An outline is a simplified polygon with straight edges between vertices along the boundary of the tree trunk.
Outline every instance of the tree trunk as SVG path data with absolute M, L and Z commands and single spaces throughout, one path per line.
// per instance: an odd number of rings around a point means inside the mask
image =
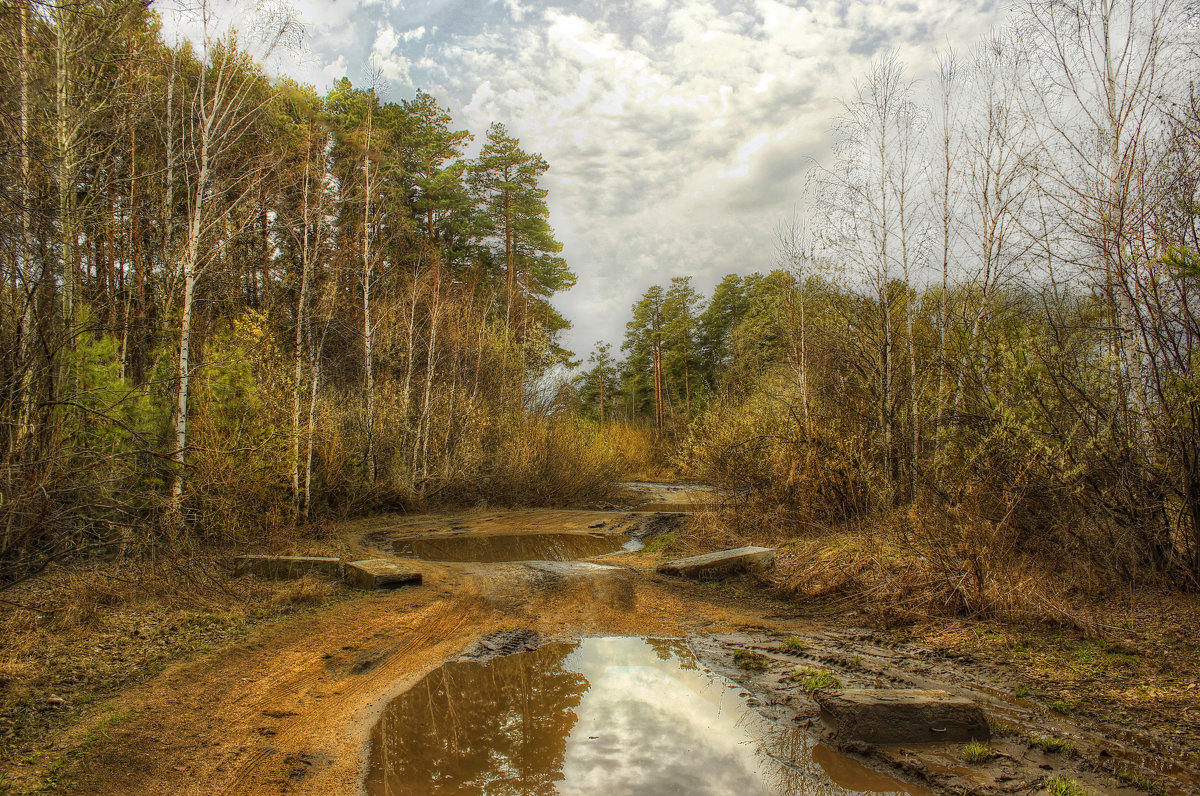
M 371 319 L 371 286 L 373 271 L 370 249 L 371 225 L 371 196 L 370 149 L 372 129 L 372 109 L 369 104 L 366 121 L 366 142 L 364 148 L 364 214 L 361 246 L 362 272 L 363 329 L 366 426 L 366 461 L 369 483 L 375 487 L 378 473 L 375 446 L 375 389 L 373 363 L 373 343 Z M 373 104 L 374 96 L 372 91 L 369 102 Z
M 430 327 L 426 360 L 426 370 L 421 413 L 418 429 L 418 440 L 420 447 L 420 465 L 421 479 L 418 490 L 418 497 L 424 498 L 425 483 L 428 473 L 428 447 L 431 425 L 431 405 L 436 354 L 437 338 L 440 322 L 440 303 L 441 265 L 439 253 L 431 248 L 434 276 L 432 302 L 430 313 Z M 415 473 L 417 469 L 416 447 L 414 447 L 413 468 Z
M 302 512 L 302 500 L 300 484 L 300 435 L 301 393 L 303 386 L 303 344 L 304 332 L 308 324 L 308 299 L 310 266 L 309 249 L 309 210 L 310 168 L 312 145 L 311 124 L 307 132 L 302 195 L 301 220 L 301 270 L 294 339 L 294 371 L 292 419 L 292 475 L 293 503 L 296 520 L 300 519 Z
M 75 307 L 78 282 L 78 272 L 75 258 L 77 238 L 74 227 L 74 184 L 75 178 L 73 140 L 69 117 L 70 61 L 68 7 L 58 6 L 54 8 L 56 38 L 55 45 L 55 78 L 57 170 L 62 290 L 65 321 L 69 327 L 74 327 Z M 68 341 L 74 338 L 69 330 Z
M 30 135 L 31 113 L 29 95 L 31 81 L 30 70 L 30 26 L 28 2 L 22 2 L 20 12 L 19 107 L 21 188 L 21 218 L 20 265 L 18 269 L 21 284 L 19 294 L 22 305 L 18 334 L 21 356 L 18 395 L 18 418 L 16 436 L 13 447 L 19 457 L 25 453 L 25 448 L 33 437 L 35 336 L 34 331 L 36 320 L 35 305 L 40 279 L 32 260 L 32 163 Z

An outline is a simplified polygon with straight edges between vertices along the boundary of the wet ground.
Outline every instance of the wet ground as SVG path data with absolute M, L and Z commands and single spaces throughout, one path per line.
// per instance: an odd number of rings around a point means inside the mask
M 605 636 L 547 645 L 483 661 L 466 659 L 446 663 L 389 704 L 372 733 L 366 791 L 371 796 L 481 792 L 584 796 L 600 794 L 713 796 L 864 791 L 925 793 L 866 767 L 817 742 L 810 730 L 772 721 L 759 714 L 734 682 L 702 666 L 685 640 Z
M 709 503 L 721 501 L 726 495 L 710 488 L 691 484 L 681 484 L 646 482 L 628 482 L 622 485 L 632 501 L 627 510 L 639 512 L 673 512 L 690 513 Z
M 247 794 L 304 793 L 650 793 L 1034 793 L 1064 776 L 1095 793 L 1137 793 L 1122 782 L 1144 774 L 1167 792 L 1200 792 L 1195 750 L 1163 748 L 1150 736 L 1068 720 L 1017 696 L 994 668 L 889 642 L 881 635 L 807 618 L 749 581 L 699 585 L 653 574 L 657 556 L 620 549 L 679 527 L 682 508 L 695 508 L 714 496 L 694 486 L 633 484 L 629 503 L 618 511 L 471 511 L 437 516 L 379 517 L 342 528 L 346 556 L 396 558 L 425 574 L 425 586 L 368 596 L 256 633 L 245 642 L 181 665 L 97 709 L 95 720 L 63 735 L 64 749 L 88 748 L 88 764 L 71 789 L 79 793 L 212 793 Z M 996 731 L 987 761 L 967 764 L 960 745 L 873 748 L 826 744 L 811 689 L 822 676 L 847 686 L 941 688 L 983 703 Z
M 570 533 L 538 532 L 534 533 L 480 534 L 451 537 L 429 537 L 395 542 L 391 548 L 397 556 L 433 561 L 493 563 L 511 561 L 563 561 L 589 558 L 622 550 L 632 551 L 640 548 L 640 541 L 619 534 L 574 532 Z
M 966 762 L 961 744 L 890 745 L 875 747 L 842 744 L 841 751 L 937 792 L 1030 793 L 1045 789 L 1059 778 L 1074 781 L 1083 793 L 1200 793 L 1200 756 L 1194 746 L 1167 746 L 1151 734 L 1056 715 L 1045 706 L 1019 696 L 1003 674 L 970 660 L 945 658 L 920 647 L 891 643 L 884 634 L 865 629 L 796 628 L 794 634 L 778 624 L 693 639 L 692 644 L 700 658 L 739 681 L 764 715 L 813 727 L 821 738 L 827 735 L 811 690 L 817 682 L 825 687 L 934 689 L 970 699 L 982 707 L 993 730 L 986 761 Z M 749 669 L 738 667 L 734 656 L 753 656 L 756 665 Z

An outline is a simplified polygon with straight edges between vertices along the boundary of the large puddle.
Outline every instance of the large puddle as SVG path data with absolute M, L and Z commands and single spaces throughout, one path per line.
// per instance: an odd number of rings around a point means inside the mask
M 623 535 L 611 533 L 585 533 L 575 532 L 553 533 L 532 533 L 476 534 L 429 537 L 396 541 L 393 546 L 394 552 L 398 555 L 433 561 L 493 563 L 515 561 L 566 561 L 593 557 L 624 549 L 629 550 L 641 548 L 641 544 Z
M 373 796 L 419 794 L 540 794 L 626 796 L 732 794 L 839 794 L 861 792 L 924 792 L 860 765 L 819 744 L 804 729 L 781 728 L 762 719 L 739 695 L 738 687 L 727 679 L 702 671 L 685 643 L 679 641 L 618 637 L 551 645 L 485 662 L 453 662 L 443 665 L 389 704 L 373 731 L 366 791 Z

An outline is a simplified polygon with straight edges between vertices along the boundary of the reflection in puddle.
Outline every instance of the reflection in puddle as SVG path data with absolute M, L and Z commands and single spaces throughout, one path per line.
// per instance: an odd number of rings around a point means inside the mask
M 903 792 L 904 784 L 860 766 L 815 743 L 803 730 L 771 726 L 746 705 L 724 678 L 702 672 L 684 642 L 634 638 L 598 638 L 570 644 L 551 644 L 534 651 L 494 659 L 488 663 L 451 662 L 436 670 L 388 705 L 373 732 L 366 791 L 373 796 L 423 794 L 560 794 L 564 796 L 666 794 L 840 794 L 862 790 Z

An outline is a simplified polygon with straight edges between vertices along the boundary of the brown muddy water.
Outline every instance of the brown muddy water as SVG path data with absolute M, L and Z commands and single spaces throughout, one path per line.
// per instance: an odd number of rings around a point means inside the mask
M 564 561 L 590 558 L 623 550 L 630 551 L 640 549 L 643 544 L 623 534 L 566 532 L 561 533 L 531 532 L 532 533 L 477 534 L 454 536 L 433 536 L 394 542 L 393 549 L 397 555 L 432 561 L 493 563 L 520 561 Z
M 902 792 L 926 793 L 857 763 L 818 743 L 808 730 L 769 723 L 748 704 L 735 683 L 701 668 L 685 641 L 608 636 L 554 644 L 484 662 L 465 660 L 448 662 L 388 704 L 372 733 L 366 792 L 372 796 L 404 796 L 419 794 L 538 794 L 626 796 L 732 794 L 826 794 Z

